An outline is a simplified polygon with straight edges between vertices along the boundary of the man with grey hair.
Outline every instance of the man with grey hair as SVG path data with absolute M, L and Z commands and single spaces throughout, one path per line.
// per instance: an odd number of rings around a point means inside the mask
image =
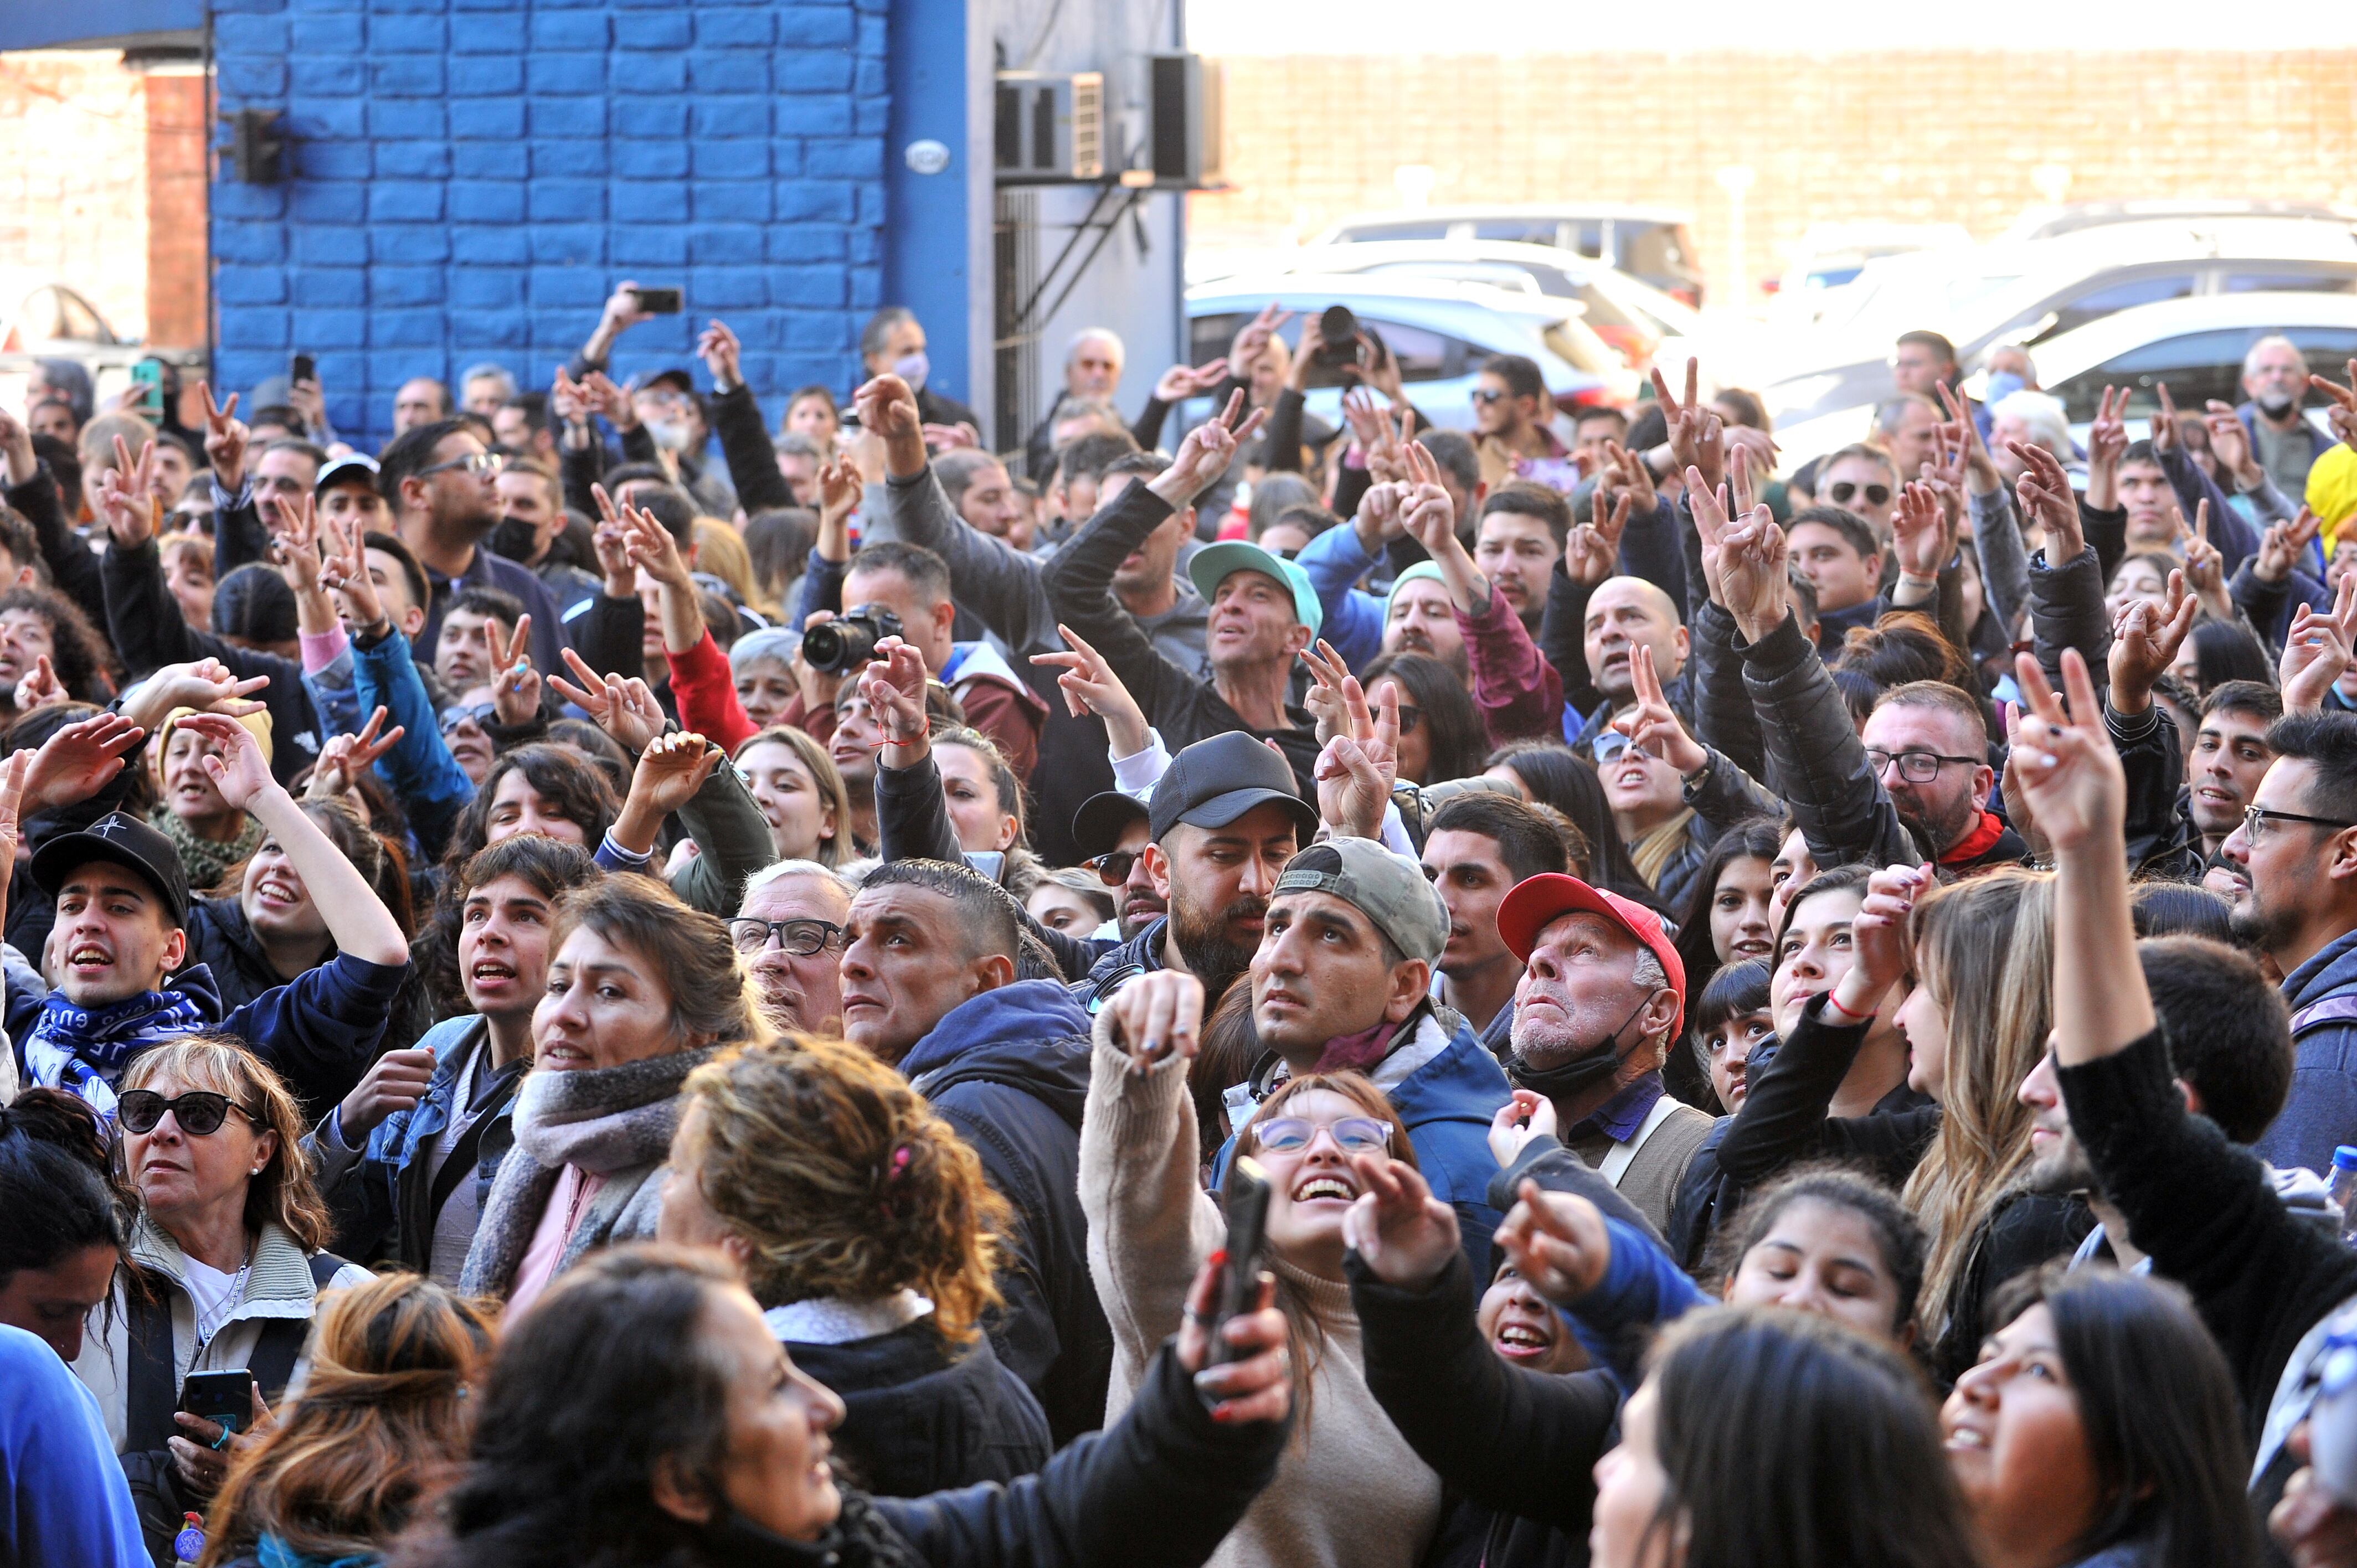
M 1119 388 L 1126 356 L 1123 339 L 1109 328 L 1087 327 L 1075 333 L 1069 342 L 1064 365 L 1064 384 L 1051 402 L 1047 414 L 1027 439 L 1025 453 L 1026 475 L 1044 483 L 1052 470 L 1054 452 L 1077 433 L 1057 433 L 1058 422 L 1070 420 L 1084 405 L 1109 417 L 1103 427 L 1113 432 L 1126 428 L 1113 405 Z
M 945 426 L 967 425 L 980 437 L 980 418 L 971 408 L 945 395 L 932 381 L 925 330 L 913 312 L 904 306 L 888 306 L 877 310 L 863 327 L 859 346 L 866 377 L 870 379 L 888 373 L 899 377 L 914 393 L 922 424 Z
M 2246 399 L 2233 412 L 2249 435 L 2255 456 L 2279 491 L 2296 504 L 2305 493 L 2308 471 L 2315 460 L 2336 443 L 2303 417 L 2301 411 L 2308 390 L 2309 367 L 2300 349 L 2285 336 L 2272 333 L 2255 343 L 2245 355 L 2240 384 Z
M 795 506 L 816 509 L 820 502 L 818 474 L 827 459 L 817 443 L 802 431 L 787 430 L 775 438 L 776 464 L 791 492 Z
M 513 375 L 504 367 L 494 362 L 482 362 L 467 368 L 459 377 L 461 406 L 466 410 L 491 419 L 501 406 L 517 396 L 519 389 Z
M 2024 461 L 2010 452 L 2009 442 L 2043 448 L 2068 468 L 2081 461 L 2071 437 L 2067 410 L 2060 399 L 2042 392 L 2025 390 L 2013 392 L 1988 407 L 1989 425 L 1987 450 L 2007 489 L 2018 481 L 2025 468 Z
M 1942 417 L 1938 405 L 1923 393 L 1909 392 L 1900 394 L 1878 408 L 1875 439 L 1892 458 L 1902 482 L 1918 478 L 1924 464 L 1932 460 L 1936 450 L 1936 436 Z
M 1712 1118 L 1667 1096 L 1661 1074 L 1666 1052 L 1681 1035 L 1685 980 L 1683 961 L 1655 912 L 1566 875 L 1545 873 L 1524 879 L 1499 904 L 1499 935 L 1527 969 L 1516 993 L 1507 1073 L 1517 1088 L 1539 1095 L 1525 1141 L 1501 1179 L 1512 1186 L 1522 1165 L 1559 1143 L 1600 1173 L 1659 1230 L 1667 1232 L 1669 1214 L 1689 1166 L 1713 1129 Z
M 854 890 L 838 873 L 813 860 L 781 860 L 748 877 L 738 915 L 728 923 L 732 939 L 758 990 L 763 1015 L 781 1031 L 836 1036 L 842 1032 L 839 963 Z

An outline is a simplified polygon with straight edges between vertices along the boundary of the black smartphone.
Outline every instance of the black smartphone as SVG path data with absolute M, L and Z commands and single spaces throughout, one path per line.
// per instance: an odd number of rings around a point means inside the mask
M 253 1423 L 253 1380 L 250 1369 L 242 1368 L 221 1371 L 190 1373 L 185 1380 L 178 1409 L 216 1423 L 231 1432 L 248 1431 Z
M 648 314 L 679 314 L 683 308 L 683 292 L 677 288 L 653 288 L 639 287 L 632 290 L 640 308 Z
M 316 363 L 313 356 L 297 352 L 290 357 L 288 374 L 290 382 L 317 381 Z
M 164 409 L 163 378 L 164 367 L 160 361 L 153 359 L 143 359 L 131 367 L 132 381 L 142 388 L 139 407 L 142 413 L 151 419 L 160 417 Z
M 1235 1157 L 1222 1185 L 1222 1195 L 1227 1225 L 1226 1262 L 1219 1286 L 1207 1366 L 1235 1360 L 1245 1353 L 1225 1340 L 1222 1329 L 1231 1318 L 1256 1309 L 1265 1257 L 1270 1185 L 1264 1168 L 1247 1155 Z

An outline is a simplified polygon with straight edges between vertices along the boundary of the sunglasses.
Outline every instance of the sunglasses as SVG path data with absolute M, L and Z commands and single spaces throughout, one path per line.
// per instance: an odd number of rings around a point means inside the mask
M 1380 1152 L 1387 1148 L 1393 1128 L 1390 1122 L 1362 1116 L 1344 1117 L 1329 1124 L 1318 1124 L 1302 1117 L 1281 1116 L 1261 1123 L 1254 1129 L 1254 1138 L 1261 1149 L 1287 1153 L 1307 1149 L 1321 1128 L 1329 1133 L 1338 1147 L 1347 1154 Z
M 503 469 L 505 459 L 501 453 L 476 453 L 416 470 L 416 477 L 422 478 L 454 469 L 462 469 L 478 478 L 496 475 Z
M 188 1091 L 170 1101 L 151 1090 L 136 1090 L 124 1092 L 118 1100 L 117 1113 L 119 1122 L 126 1132 L 144 1135 L 152 1133 L 167 1111 L 174 1114 L 180 1132 L 192 1136 L 208 1136 L 221 1129 L 233 1103 L 226 1095 L 209 1091 Z M 257 1126 L 264 1125 L 260 1120 L 239 1105 L 238 1112 Z
M 439 733 L 446 738 L 466 725 L 472 724 L 479 727 L 493 719 L 497 711 L 496 703 L 488 702 L 466 705 L 457 705 L 444 711 L 439 719 Z
M 1475 389 L 1468 394 L 1470 401 L 1476 403 L 1485 405 L 1504 400 L 1508 394 L 1503 391 L 1486 389 Z
M 1829 498 L 1836 504 L 1846 504 L 1862 490 L 1868 504 L 1878 506 L 1886 504 L 1890 500 L 1892 493 L 1890 487 L 1878 483 L 1868 483 L 1863 486 L 1847 481 L 1832 484 L 1828 489 Z
M 1092 871 L 1106 886 L 1119 888 L 1125 885 L 1142 851 L 1116 850 L 1082 862 L 1083 867 Z

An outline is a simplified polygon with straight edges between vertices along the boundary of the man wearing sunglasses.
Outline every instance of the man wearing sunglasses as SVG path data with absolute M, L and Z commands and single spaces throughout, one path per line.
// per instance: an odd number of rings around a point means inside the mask
M 1462 1015 L 1437 1008 L 1429 994 L 1433 970 L 1448 940 L 1450 916 L 1421 866 L 1369 838 L 1339 837 L 1304 850 L 1288 863 L 1269 902 L 1266 929 L 1250 968 L 1254 1022 L 1260 1039 L 1290 1077 L 1344 1070 L 1365 1073 L 1392 1101 L 1434 1195 L 1457 1211 L 1468 1256 L 1487 1264 L 1490 1237 L 1501 1218 L 1487 1196 L 1498 1165 L 1487 1143 L 1491 1122 L 1512 1095 L 1503 1073 Z M 1265 1063 L 1254 1080 L 1261 1088 L 1275 1066 Z M 1222 1173 L 1232 1144 L 1222 1150 L 1215 1176 Z
M 1106 791 L 1086 800 L 1074 819 L 1073 835 L 1084 858 L 1082 865 L 1115 893 L 1117 934 L 1124 944 L 1134 940 L 1145 929 L 1168 913 L 1168 899 L 1156 888 L 1146 863 L 1146 848 L 1152 843 L 1149 810 L 1145 803 L 1119 791 Z
M 458 593 L 471 587 L 494 587 L 513 596 L 533 620 L 533 660 L 542 671 L 563 670 L 560 656 L 566 640 L 562 618 L 545 586 L 530 569 L 493 553 L 483 542 L 501 520 L 502 505 L 496 484 L 502 463 L 467 423 L 444 419 L 406 430 L 386 447 L 379 458 L 378 488 L 393 515 L 393 530 L 417 557 L 426 571 L 431 597 L 414 647 L 437 649 L 443 616 Z
M 1872 531 L 1878 545 L 1892 537 L 1892 517 L 1901 477 L 1890 456 L 1877 447 L 1860 444 L 1843 448 L 1825 459 L 1820 469 L 1815 493 L 1821 502 L 1842 508 L 1862 518 Z
M 310 1114 L 319 1114 L 354 1087 L 375 1052 L 409 961 L 407 940 L 362 875 L 271 775 L 253 736 L 233 719 L 200 713 L 179 720 L 221 748 L 207 767 L 227 804 L 257 819 L 303 880 L 338 949 L 335 957 L 223 1016 L 218 988 L 204 963 L 182 968 L 188 954 L 188 884 L 178 853 L 168 839 L 145 822 L 118 811 L 82 831 L 54 835 L 32 856 L 32 876 L 57 906 L 50 942 L 57 981 L 21 1050 L 31 1080 L 81 1095 L 105 1115 L 114 1109 L 114 1084 L 136 1056 L 156 1044 L 201 1029 L 234 1034 L 285 1078 Z
M 2276 757 L 2257 786 L 2243 822 L 2223 842 L 2224 857 L 2247 871 L 2251 891 L 2232 917 L 2237 935 L 2266 955 L 2282 973 L 2295 1045 L 2295 1069 L 2288 1101 L 2252 1151 L 2278 1167 L 2328 1168 L 2339 1144 L 2357 1143 L 2357 715 L 2330 712 L 2288 714 L 2270 726 L 2266 737 Z

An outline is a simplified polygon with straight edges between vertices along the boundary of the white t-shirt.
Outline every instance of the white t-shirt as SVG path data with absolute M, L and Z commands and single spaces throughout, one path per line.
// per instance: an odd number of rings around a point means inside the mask
M 238 1304 L 239 1274 L 217 1270 L 191 1257 L 184 1257 L 185 1283 L 195 1306 L 197 1326 L 201 1337 L 208 1339 L 217 1333 Z

